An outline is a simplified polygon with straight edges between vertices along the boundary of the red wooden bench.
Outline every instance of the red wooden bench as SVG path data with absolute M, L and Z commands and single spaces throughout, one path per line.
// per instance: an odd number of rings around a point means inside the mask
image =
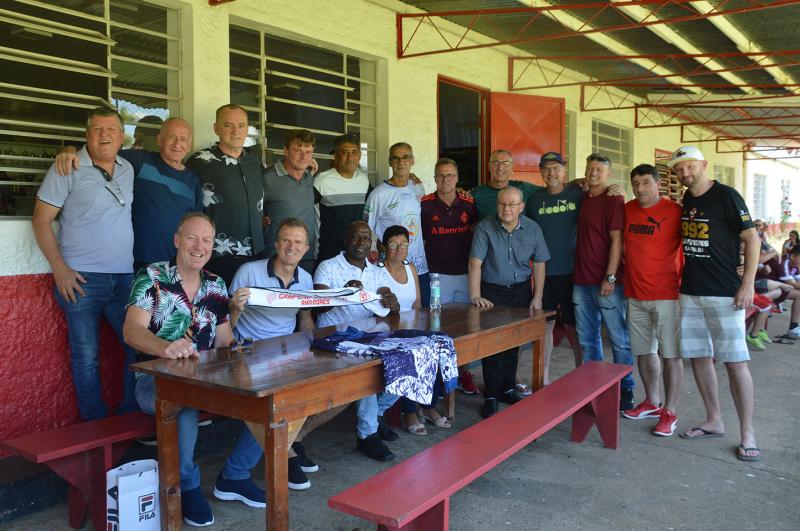
M 151 436 L 155 433 L 155 421 L 153 416 L 137 412 L 113 416 L 24 436 L 0 442 L 0 447 L 35 463 L 44 464 L 68 482 L 69 526 L 77 530 L 84 526 L 87 515 L 90 515 L 95 531 L 106 531 L 106 472 L 115 466 L 135 439 Z M 214 416 L 201 412 L 201 420 Z
M 331 508 L 375 522 L 380 530 L 444 530 L 448 529 L 450 496 L 571 416 L 572 420 L 571 441 L 582 442 L 592 426 L 597 425 L 604 445 L 615 450 L 618 445 L 620 380 L 633 370 L 630 366 L 596 362 L 588 362 L 525 399 L 386 470 L 330 498 L 328 504 Z

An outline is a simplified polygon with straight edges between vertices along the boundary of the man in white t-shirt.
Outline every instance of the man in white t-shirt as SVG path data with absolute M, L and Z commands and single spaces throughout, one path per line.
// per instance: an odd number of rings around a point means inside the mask
M 323 289 L 350 287 L 357 287 L 381 294 L 383 306 L 389 308 L 392 313 L 397 313 L 400 309 L 396 296 L 386 286 L 386 271 L 371 263 L 366 259 L 371 249 L 372 233 L 366 222 L 356 221 L 349 225 L 345 237 L 345 250 L 337 256 L 319 263 L 314 276 L 314 289 Z M 399 437 L 382 421 L 382 415 L 399 397 L 390 393 L 383 392 L 357 401 L 357 449 L 369 457 L 379 461 L 389 461 L 396 457 L 381 440 L 395 440 Z M 330 326 L 371 317 L 373 313 L 362 305 L 350 305 L 331 308 L 318 316 L 317 321 L 318 327 Z
M 379 238 L 389 226 L 398 225 L 405 227 L 409 232 L 409 240 L 408 259 L 415 267 L 419 276 L 422 304 L 426 308 L 429 304 L 430 292 L 429 273 L 421 230 L 421 211 L 420 200 L 425 194 L 422 184 L 415 183 L 411 176 L 411 169 L 414 163 L 413 148 L 404 141 L 391 146 L 389 152 L 389 163 L 392 169 L 392 177 L 379 185 L 369 194 L 364 211 L 364 218 L 375 235 Z

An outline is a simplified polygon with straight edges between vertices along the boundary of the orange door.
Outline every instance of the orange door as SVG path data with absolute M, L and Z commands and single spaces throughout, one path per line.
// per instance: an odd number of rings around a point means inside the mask
M 539 184 L 543 184 L 538 165 L 542 154 L 551 151 L 556 151 L 567 157 L 563 152 L 565 147 L 565 99 L 508 93 L 490 93 L 490 151 L 505 149 L 512 153 L 514 162 L 514 178 Z

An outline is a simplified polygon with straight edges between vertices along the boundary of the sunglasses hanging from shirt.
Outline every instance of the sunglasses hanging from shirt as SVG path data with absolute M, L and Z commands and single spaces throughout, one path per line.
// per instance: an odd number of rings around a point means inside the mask
M 103 168 L 95 164 L 94 163 L 94 167 L 99 170 L 106 182 L 105 189 L 111 193 L 121 206 L 125 207 L 125 199 L 121 189 L 118 182 Z

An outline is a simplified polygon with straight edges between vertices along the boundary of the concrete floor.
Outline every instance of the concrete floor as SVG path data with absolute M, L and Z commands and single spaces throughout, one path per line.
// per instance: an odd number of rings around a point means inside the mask
M 764 352 L 752 352 L 751 369 L 755 384 L 755 423 L 763 461 L 752 463 L 737 461 L 734 451 L 739 443 L 738 424 L 724 367 L 717 367 L 727 435 L 723 438 L 689 441 L 677 437 L 661 438 L 649 434 L 653 421 L 621 420 L 620 448 L 614 452 L 603 447 L 595 429 L 582 445 L 569 442 L 569 420 L 451 497 L 451 529 L 460 531 L 510 529 L 659 530 L 800 530 L 800 425 L 792 409 L 800 399 L 800 342 L 795 345 L 772 345 Z M 304 441 L 309 456 L 320 465 L 320 472 L 311 475 L 312 489 L 290 493 L 290 527 L 297 530 L 366 530 L 375 528 L 371 523 L 328 509 L 327 498 L 391 465 L 374 462 L 357 453 L 354 447 L 354 415 L 352 407 L 330 424 L 315 432 Z M 220 502 L 211 497 L 212 484 L 226 456 L 220 455 L 201 461 L 204 487 L 217 521 L 210 529 L 229 530 L 264 529 L 264 511 L 248 508 L 237 502 Z M 479 420 L 480 397 L 458 395 L 456 426 L 450 430 L 430 428 L 427 438 L 403 433 L 398 441 L 389 444 L 401 460 Z M 10 531 L 68 530 L 66 503 L 0 526 Z M 704 410 L 688 364 L 680 406 L 678 430 L 687 430 L 703 421 Z M 554 354 L 552 374 L 557 377 L 572 369 L 572 352 L 562 346 Z M 781 314 L 769 320 L 772 334 L 786 333 L 787 317 Z M 529 374 L 530 350 L 521 356 L 520 374 Z M 263 467 L 253 471 L 257 483 L 263 480 Z M 637 374 L 636 402 L 643 397 Z

